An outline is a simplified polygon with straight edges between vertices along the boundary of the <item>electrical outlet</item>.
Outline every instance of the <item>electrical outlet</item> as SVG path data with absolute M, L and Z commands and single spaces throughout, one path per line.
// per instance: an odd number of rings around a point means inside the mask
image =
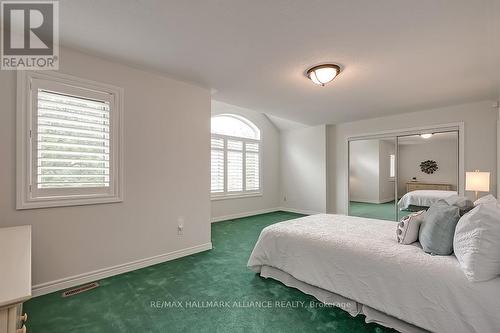
M 184 219 L 183 217 L 179 217 L 178 219 L 178 223 L 177 234 L 179 235 L 183 235 L 184 227 Z

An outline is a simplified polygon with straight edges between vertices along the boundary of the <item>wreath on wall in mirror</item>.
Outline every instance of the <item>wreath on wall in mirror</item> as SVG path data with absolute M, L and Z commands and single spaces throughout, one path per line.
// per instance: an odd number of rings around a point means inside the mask
M 438 170 L 438 165 L 436 161 L 432 160 L 427 160 L 420 163 L 420 165 L 421 171 L 427 174 L 432 174 Z

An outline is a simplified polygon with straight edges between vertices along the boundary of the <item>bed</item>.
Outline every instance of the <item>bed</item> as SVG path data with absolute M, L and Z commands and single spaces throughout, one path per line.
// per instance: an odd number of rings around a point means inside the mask
M 398 205 L 399 210 L 407 210 L 412 207 L 430 207 L 434 203 L 441 199 L 445 199 L 457 195 L 457 191 L 433 190 L 415 190 L 407 193 L 399 200 Z
M 432 256 L 423 252 L 419 244 L 401 245 L 396 242 L 395 222 L 339 215 L 320 214 L 278 223 L 263 229 L 248 262 L 248 267 L 263 277 L 272 278 L 313 296 L 323 302 L 338 305 L 352 315 L 365 314 L 367 322 L 376 322 L 403 332 L 421 332 L 426 330 L 433 332 L 497 332 L 500 325 L 500 303 L 497 298 L 500 293 L 500 278 L 473 284 L 466 279 L 455 256 Z

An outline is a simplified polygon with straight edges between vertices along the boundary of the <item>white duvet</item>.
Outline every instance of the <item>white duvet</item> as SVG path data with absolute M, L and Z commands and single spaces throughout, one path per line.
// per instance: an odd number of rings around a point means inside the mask
M 434 203 L 441 199 L 445 199 L 458 194 L 456 191 L 430 190 L 416 190 L 407 193 L 399 200 L 398 204 L 398 208 L 401 210 L 407 209 L 410 205 L 426 207 L 430 207 Z
M 278 223 L 263 229 L 248 262 L 248 267 L 259 273 L 262 266 L 269 266 L 280 269 L 298 280 L 343 296 L 433 332 L 450 332 L 454 333 L 469 332 L 500 332 L 500 278 L 478 283 L 469 282 L 461 270 L 455 256 L 432 256 L 423 252 L 418 243 L 407 245 L 398 244 L 396 240 L 396 227 L 395 222 L 338 215 L 320 214 Z

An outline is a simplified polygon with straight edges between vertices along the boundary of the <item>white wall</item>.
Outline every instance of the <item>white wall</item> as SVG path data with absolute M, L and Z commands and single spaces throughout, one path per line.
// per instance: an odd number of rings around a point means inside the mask
M 453 190 L 457 190 L 458 182 L 458 134 L 453 138 L 442 139 L 438 140 L 428 139 L 416 144 L 399 144 L 399 166 L 398 170 L 399 174 L 398 185 L 398 195 L 401 196 L 406 193 L 406 184 L 412 177 L 416 177 L 418 181 L 430 183 L 438 183 L 451 184 Z M 421 171 L 420 163 L 426 160 L 433 160 L 437 162 L 438 166 L 438 170 L 432 174 L 427 174 Z
M 497 119 L 497 173 L 499 169 L 500 171 L 500 94 L 497 100 L 496 103 L 497 109 L 496 107 Z M 500 177 L 497 177 L 497 197 L 500 197 Z
M 166 254 L 176 256 L 210 247 L 210 202 L 209 198 L 210 132 L 210 94 L 208 90 L 67 49 L 61 49 L 61 72 L 117 86 L 124 88 L 124 202 L 120 203 L 16 211 L 15 207 L 16 189 L 15 137 L 16 119 L 16 71 L 0 71 L 0 98 L 2 105 L 0 115 L 0 154 L 3 158 L 0 171 L 0 227 L 30 224 L 33 226 L 33 243 L 32 254 L 33 284 L 47 286 L 52 281 L 69 277 Z M 184 236 L 177 235 L 178 218 L 184 218 Z M 157 257 L 157 261 L 167 257 Z
M 326 212 L 327 191 L 326 186 L 327 177 L 326 172 L 326 127 L 325 125 L 287 131 L 281 132 L 281 206 L 287 209 L 292 210 L 312 212 Z
M 396 146 L 395 141 L 389 140 L 380 140 L 379 145 L 379 165 L 380 169 L 379 174 L 379 201 L 383 203 L 391 201 L 395 199 L 395 180 L 390 177 L 390 155 L 395 154 Z
M 496 193 L 496 114 L 492 107 L 492 100 L 452 106 L 410 113 L 327 126 L 329 178 L 328 180 L 329 188 L 328 212 L 334 212 L 345 213 L 346 203 L 347 156 L 346 141 L 349 136 L 368 134 L 378 132 L 458 122 L 465 122 L 465 157 L 465 171 L 477 169 L 491 172 L 491 193 Z
M 350 142 L 349 152 L 350 156 L 349 164 L 350 170 L 349 176 L 350 192 L 350 200 L 358 202 L 380 203 L 379 192 L 379 174 L 380 170 L 379 161 L 379 140 L 359 140 Z
M 212 100 L 212 115 L 227 113 L 237 114 L 242 116 L 253 122 L 261 130 L 262 164 L 262 195 L 258 196 L 239 198 L 215 200 L 211 200 L 211 216 L 213 221 L 218 221 L 246 215 L 251 215 L 256 213 L 276 210 L 279 205 L 280 187 L 280 179 L 279 181 L 280 167 L 279 155 L 280 147 L 280 132 L 268 118 L 263 114 L 252 110 Z
M 350 200 L 353 201 L 371 203 L 384 203 L 395 199 L 395 190 L 394 181 L 390 177 L 390 155 L 395 153 L 395 142 L 388 140 L 372 139 L 370 140 L 355 140 L 350 142 L 350 158 L 349 162 L 350 172 L 349 176 L 350 192 Z

